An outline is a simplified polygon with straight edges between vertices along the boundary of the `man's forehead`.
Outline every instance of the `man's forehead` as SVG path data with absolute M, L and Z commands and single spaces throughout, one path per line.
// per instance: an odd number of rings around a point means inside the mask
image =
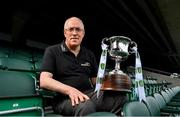
M 84 30 L 84 26 L 83 23 L 80 19 L 76 18 L 71 18 L 67 20 L 65 24 L 65 28 L 73 27 L 76 28 L 83 28 Z
M 69 20 L 71 21 L 67 22 L 67 26 L 79 26 L 80 27 L 81 26 L 82 28 L 83 25 L 81 21 L 75 20 Z

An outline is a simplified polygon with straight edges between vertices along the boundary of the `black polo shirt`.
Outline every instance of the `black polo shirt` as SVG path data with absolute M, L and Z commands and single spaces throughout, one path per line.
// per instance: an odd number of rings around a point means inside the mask
M 87 90 L 92 89 L 92 86 L 89 78 L 94 77 L 96 77 L 97 73 L 98 66 L 97 65 L 96 59 L 93 53 L 89 50 L 81 46 L 81 48 L 79 54 L 78 53 L 77 57 L 71 52 L 69 50 L 63 41 L 62 43 L 48 47 L 49 48 L 46 48 L 43 59 L 41 69 L 41 71 L 45 71 L 50 72 L 53 74 L 53 78 L 63 83 L 71 86 L 83 91 Z

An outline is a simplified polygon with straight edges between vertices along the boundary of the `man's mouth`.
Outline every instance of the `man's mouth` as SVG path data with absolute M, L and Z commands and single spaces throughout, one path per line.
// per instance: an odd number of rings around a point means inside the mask
M 71 40 L 78 40 L 78 38 L 71 38 Z

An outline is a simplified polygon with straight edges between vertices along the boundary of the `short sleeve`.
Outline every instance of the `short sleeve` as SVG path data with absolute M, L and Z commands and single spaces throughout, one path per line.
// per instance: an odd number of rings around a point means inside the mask
M 52 73 L 54 73 L 55 67 L 55 56 L 53 52 L 52 48 L 48 47 L 48 49 L 47 47 L 44 53 L 44 55 L 42 61 L 41 68 L 41 72 L 46 71 Z

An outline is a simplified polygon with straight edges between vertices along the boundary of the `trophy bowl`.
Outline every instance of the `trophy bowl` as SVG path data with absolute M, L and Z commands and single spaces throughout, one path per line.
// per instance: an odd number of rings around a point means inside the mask
M 131 41 L 131 39 L 127 37 L 123 36 L 113 36 L 109 38 L 106 38 L 106 40 L 103 40 L 102 43 L 106 42 L 105 41 L 109 42 L 110 45 L 109 46 L 108 52 L 112 60 L 115 60 L 115 69 L 114 69 L 106 74 L 104 77 L 103 82 L 101 88 L 101 90 L 109 90 L 116 91 L 131 92 L 131 80 L 129 76 L 123 72 L 120 68 L 120 64 L 121 62 L 126 60 L 130 54 L 129 49 L 130 49 L 130 45 L 136 42 Z
M 131 42 L 130 38 L 122 36 L 114 36 L 109 38 L 110 42 L 110 48 L 109 53 L 113 60 L 114 59 L 121 59 L 121 61 L 125 60 L 125 58 L 126 60 L 129 54 L 128 49 L 129 45 Z

